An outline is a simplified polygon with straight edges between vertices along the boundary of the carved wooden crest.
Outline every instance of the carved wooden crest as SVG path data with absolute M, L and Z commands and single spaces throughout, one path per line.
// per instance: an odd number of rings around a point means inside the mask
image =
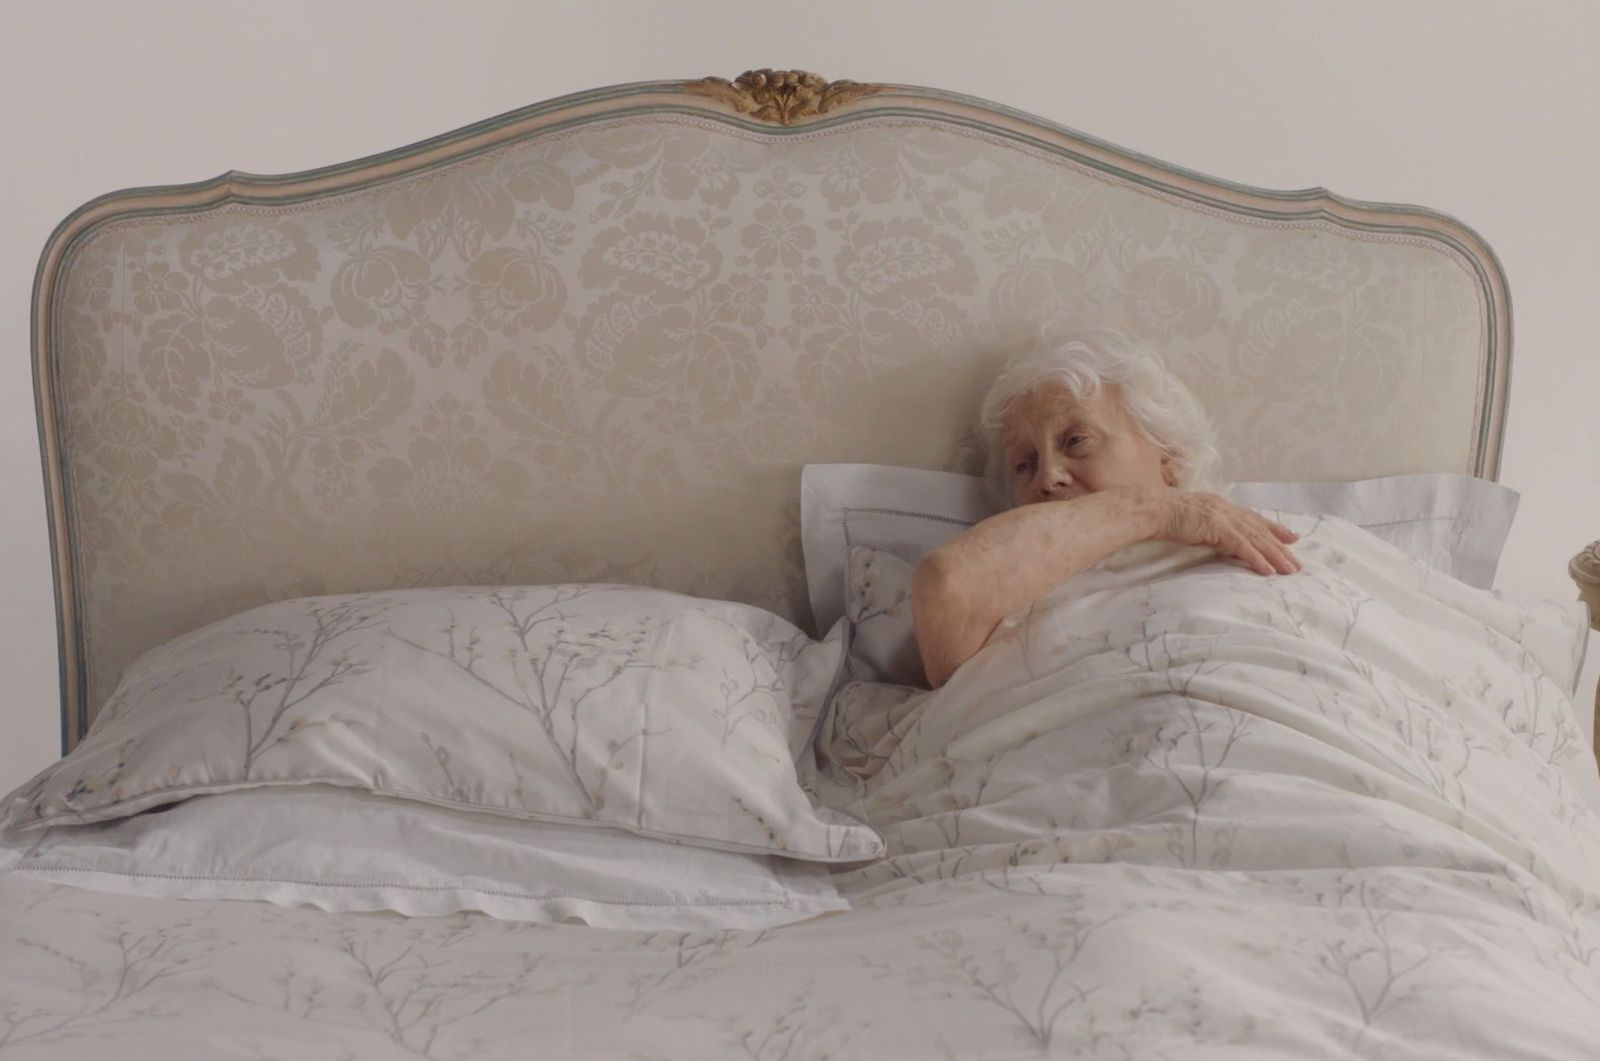
M 885 90 L 887 86 L 863 84 L 847 80 L 829 81 L 812 72 L 763 69 L 745 72 L 732 82 L 719 78 L 707 78 L 684 83 L 684 91 L 711 97 L 727 104 L 738 112 L 775 124 L 788 125 L 824 114 L 842 103 Z

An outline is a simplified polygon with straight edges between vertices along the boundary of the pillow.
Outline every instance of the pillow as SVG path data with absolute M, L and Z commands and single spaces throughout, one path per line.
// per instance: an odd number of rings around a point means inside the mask
M 925 686 L 909 616 L 885 611 L 902 591 L 909 593 L 910 572 L 923 555 L 998 510 L 981 478 L 952 473 L 859 464 L 805 465 L 802 475 L 802 537 L 809 596 L 819 629 L 827 629 L 842 615 L 847 616 L 845 673 L 854 679 Z M 1353 482 L 1236 483 L 1225 491 L 1236 502 L 1254 507 L 1336 515 L 1357 524 L 1414 557 L 1476 587 L 1489 589 L 1520 497 L 1517 492 L 1494 482 L 1448 473 L 1399 476 Z M 853 607 L 876 619 L 864 627 L 846 614 Z M 852 554 L 856 546 L 866 546 L 871 553 Z M 851 584 L 852 557 L 859 577 Z
M 1501 484 L 1464 475 L 1439 473 L 1396 476 L 1348 482 L 1240 482 L 1227 487 L 1226 493 L 1234 502 L 1254 508 L 1341 516 L 1431 566 L 1477 588 L 1490 590 L 1520 498 L 1519 492 Z
M 789 622 L 756 607 L 625 585 L 560 585 L 540 587 L 451 587 L 303 598 L 263 605 L 194 631 L 142 655 L 124 676 L 80 747 L 9 796 L 2 819 L 21 829 L 106 820 L 196 795 L 264 785 L 333 784 L 446 806 L 541 821 L 606 825 L 647 836 L 729 850 L 825 861 L 864 861 L 882 853 L 882 840 L 870 827 L 813 801 L 801 783 L 795 756 L 807 749 L 843 652 L 840 638 L 814 642 Z
M 817 630 L 829 630 L 845 614 L 845 580 L 850 545 L 858 542 L 888 551 L 913 564 L 925 554 L 997 510 L 981 478 L 952 473 L 864 464 L 810 464 L 803 467 L 801 486 L 801 522 L 803 555 L 808 592 Z
M 595 926 L 653 931 L 760 930 L 847 908 L 820 864 L 668 843 L 601 827 L 546 824 L 471 813 L 349 789 L 314 785 L 290 788 L 268 787 L 202 796 L 126 818 L 67 828 L 0 833 L 0 866 L 22 875 L 103 891 L 159 898 L 258 900 L 285 906 L 308 905 L 332 912 L 387 910 L 410 916 L 438 916 L 473 910 L 506 920 L 553 922 L 576 920 Z

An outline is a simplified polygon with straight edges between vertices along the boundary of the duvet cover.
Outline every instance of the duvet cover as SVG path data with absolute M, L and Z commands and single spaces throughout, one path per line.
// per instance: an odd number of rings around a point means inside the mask
M 495 920 L 476 914 L 429 918 L 105 895 L 17 875 L 0 876 L 0 1058 L 787 1058 L 1593 1058 L 1600 1055 L 1600 787 L 1568 694 L 1584 626 L 1580 607 L 1512 600 L 1453 581 L 1338 519 L 1286 515 L 1304 571 L 1264 578 L 1194 548 L 1151 543 L 1128 549 L 1069 581 L 1006 623 L 939 691 L 860 682 L 841 687 L 819 731 L 807 784 L 821 802 L 871 823 L 888 845 L 884 858 L 835 868 L 832 879 L 852 909 L 769 930 L 653 933 Z

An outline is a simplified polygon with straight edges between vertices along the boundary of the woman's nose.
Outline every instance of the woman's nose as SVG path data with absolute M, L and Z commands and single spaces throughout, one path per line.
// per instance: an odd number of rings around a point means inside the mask
M 1069 489 L 1073 480 L 1065 462 L 1054 460 L 1045 460 L 1040 462 L 1035 476 L 1035 489 L 1042 495 L 1051 496 Z

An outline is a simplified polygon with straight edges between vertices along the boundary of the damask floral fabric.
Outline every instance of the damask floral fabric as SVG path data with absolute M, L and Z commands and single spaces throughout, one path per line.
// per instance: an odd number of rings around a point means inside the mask
M 610 825 L 648 836 L 725 849 L 825 861 L 860 860 L 882 852 L 872 829 L 809 800 L 798 773 L 843 651 L 837 637 L 818 643 L 779 617 L 749 606 L 621 585 L 567 585 L 546 587 L 458 587 L 295 599 L 255 608 L 155 648 L 133 666 L 83 745 L 14 792 L 1 810 L 14 828 L 32 828 L 116 819 L 194 795 L 269 785 L 338 784 L 448 806 L 547 821 Z
M 887 856 L 833 874 L 852 910 L 763 932 L 645 933 L 498 923 L 477 916 L 425 919 L 108 897 L 7 875 L 0 886 L 0 1058 L 112 1055 L 151 1060 L 204 1051 L 252 1058 L 465 1057 L 706 1058 L 1350 1058 L 1590 1061 L 1600 1029 L 1600 784 L 1562 688 L 1576 606 L 1526 607 L 1437 574 L 1342 521 L 1285 514 L 1305 566 L 1297 575 L 1263 579 L 1187 547 L 1154 544 L 1123 551 L 1038 601 L 934 693 L 866 682 L 847 685 L 819 745 L 819 795 L 836 810 L 861 814 L 886 835 Z
M 622 582 L 759 605 L 810 631 L 795 489 L 802 464 L 856 460 L 976 472 L 971 420 L 991 368 L 1035 335 L 1111 326 L 1161 351 L 1223 427 L 1227 474 L 1248 479 L 1339 479 L 1426 468 L 1466 471 L 1477 435 L 1485 326 L 1476 273 L 1444 244 L 1407 234 L 1341 229 L 1325 220 L 1232 214 L 962 123 L 884 115 L 805 133 L 764 135 L 681 114 L 652 114 L 580 124 L 330 197 L 122 219 L 87 232 L 66 257 L 53 319 L 52 363 L 85 654 L 85 709 L 92 717 L 137 654 L 187 630 L 273 599 L 419 585 Z

